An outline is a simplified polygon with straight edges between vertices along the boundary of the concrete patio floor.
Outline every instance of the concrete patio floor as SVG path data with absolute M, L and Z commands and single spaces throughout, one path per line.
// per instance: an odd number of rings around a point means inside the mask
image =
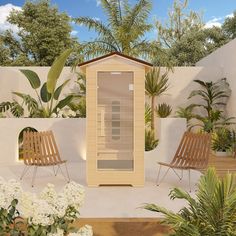
M 185 202 L 181 200 L 175 200 L 173 201 L 169 199 L 168 195 L 171 189 L 176 186 L 188 190 L 188 177 L 187 172 L 184 172 L 184 176 L 182 182 L 177 178 L 173 171 L 170 171 L 163 182 L 159 187 L 156 186 L 155 181 L 157 173 L 157 169 L 146 169 L 146 179 L 145 186 L 136 188 L 137 187 L 115 186 L 113 187 L 107 186 L 92 188 L 86 186 L 86 168 L 85 163 L 77 162 L 68 162 L 68 167 L 71 179 L 85 186 L 86 194 L 84 206 L 81 209 L 81 218 L 106 218 L 111 217 L 116 218 L 132 218 L 159 217 L 162 215 L 141 209 L 140 208 L 143 203 L 154 203 L 167 208 L 176 212 L 185 205 Z M 52 167 L 42 167 L 38 170 L 34 188 L 31 187 L 32 172 L 34 168 L 31 168 L 21 182 L 24 190 L 34 192 L 39 192 L 44 188 L 47 183 L 53 183 L 59 191 L 66 183 L 63 176 L 59 173 L 57 177 L 54 176 Z M 19 179 L 24 167 L 23 162 L 16 165 L 6 166 L 0 166 L 0 175 L 6 179 Z M 195 171 L 191 171 L 191 179 L 192 190 L 191 195 L 195 195 L 195 185 L 202 173 Z

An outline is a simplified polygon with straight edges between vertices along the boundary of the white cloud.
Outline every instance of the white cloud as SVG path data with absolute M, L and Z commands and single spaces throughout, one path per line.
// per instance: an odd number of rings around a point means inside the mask
M 232 13 L 227 15 L 223 16 L 225 17 L 220 17 L 216 18 L 218 17 L 213 17 L 213 19 L 212 19 L 207 22 L 206 21 L 205 28 L 211 28 L 215 26 L 217 27 L 221 27 L 223 22 L 226 18 L 231 18 L 235 15 Z
M 226 14 L 225 18 L 230 18 L 234 17 L 234 14 L 232 13 L 227 15 Z
M 72 31 L 71 32 L 72 37 L 73 36 L 77 35 L 78 31 L 74 30 Z
M 5 31 L 10 29 L 14 32 L 12 33 L 17 33 L 19 29 L 18 28 L 17 26 L 13 25 L 8 22 L 7 23 L 7 18 L 12 10 L 14 9 L 17 10 L 21 10 L 21 7 L 16 6 L 12 4 L 8 4 L 4 5 L 0 5 L 0 31 Z
M 208 21 L 207 23 L 206 21 L 205 28 L 211 28 L 215 26 L 217 27 L 221 27 L 222 24 L 221 21 L 223 18 L 222 17 L 216 18 L 218 17 L 214 17 L 213 19 Z
M 100 6 L 101 4 L 101 0 L 96 0 L 97 6 Z

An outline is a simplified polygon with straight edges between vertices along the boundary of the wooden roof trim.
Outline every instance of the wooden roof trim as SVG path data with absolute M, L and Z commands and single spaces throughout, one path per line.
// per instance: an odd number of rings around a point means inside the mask
M 77 65 L 80 66 L 78 67 L 84 66 L 97 61 L 107 58 L 111 56 L 115 55 L 131 60 L 145 65 L 151 67 L 153 67 L 153 64 L 150 63 L 143 60 L 139 59 L 129 56 L 123 54 L 118 52 L 114 52 L 107 54 L 90 60 L 85 62 L 83 62 Z

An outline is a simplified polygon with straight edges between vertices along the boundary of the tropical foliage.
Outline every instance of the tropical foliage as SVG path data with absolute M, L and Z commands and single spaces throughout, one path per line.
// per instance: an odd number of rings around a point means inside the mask
M 145 125 L 148 127 L 150 127 L 152 115 L 152 111 L 150 105 L 147 103 L 145 103 Z
M 146 129 L 145 132 L 145 151 L 150 151 L 156 148 L 158 144 L 159 140 L 155 138 L 155 135 L 153 130 Z
M 148 22 L 148 18 L 151 10 L 151 0 L 139 0 L 133 7 L 128 1 L 116 0 L 101 0 L 101 5 L 108 19 L 108 23 L 106 24 L 96 19 L 88 17 L 80 17 L 73 19 L 77 24 L 81 24 L 85 26 L 90 30 L 94 30 L 98 33 L 98 37 L 94 40 L 89 42 L 85 42 L 82 46 L 85 54 L 88 57 L 92 57 L 105 54 L 112 52 L 119 52 L 128 55 L 136 57 L 143 57 L 151 55 L 155 51 L 159 48 L 145 39 L 145 34 L 152 29 L 152 25 Z
M 161 95 L 167 90 L 169 86 L 168 81 L 168 71 L 164 72 L 166 73 L 161 73 L 161 68 L 159 67 L 154 67 L 146 74 L 145 85 L 145 91 L 150 100 L 152 116 L 151 117 L 151 129 L 154 130 L 155 128 L 155 110 L 156 98 Z
M 226 105 L 227 100 L 231 92 L 229 88 L 229 84 L 227 83 L 226 79 L 222 79 L 216 82 L 209 81 L 211 82 L 205 82 L 201 80 L 194 80 L 194 82 L 198 84 L 202 88 L 195 90 L 193 90 L 190 94 L 188 98 L 189 99 L 196 97 L 200 98 L 200 102 L 191 104 L 187 109 L 189 119 L 193 118 L 197 119 L 200 123 L 192 126 L 192 127 L 196 126 L 200 126 L 203 130 L 207 132 L 211 132 L 217 128 L 223 125 L 228 125 L 234 123 L 232 122 L 233 118 L 232 117 L 228 118 L 224 118 L 224 109 Z M 198 112 L 195 112 L 196 108 L 198 108 Z M 199 108 L 200 110 L 201 113 L 199 113 Z
M 169 116 L 171 114 L 172 110 L 171 106 L 165 103 L 161 103 L 163 104 L 158 104 L 158 108 L 157 106 L 155 110 L 157 115 L 157 116 L 161 118 L 165 118 Z
M 212 150 L 216 151 L 225 152 L 233 152 L 235 148 L 236 140 L 236 135 L 234 130 L 231 130 L 225 127 L 222 127 L 215 130 L 212 135 Z
M 176 117 L 183 118 L 185 118 L 187 122 L 187 127 L 190 128 L 191 128 L 191 124 L 190 123 L 191 119 L 195 118 L 194 117 L 193 110 L 194 107 L 190 105 L 190 106 L 185 107 L 187 108 L 182 107 L 178 107 L 177 111 L 176 112 Z
M 235 235 L 236 229 L 236 198 L 235 177 L 228 173 L 223 179 L 219 179 L 216 174 L 215 170 L 211 168 L 201 178 L 198 184 L 198 189 L 196 193 L 196 198 L 193 198 L 189 193 L 175 187 L 170 193 L 171 200 L 180 199 L 187 201 L 186 207 L 184 207 L 177 213 L 159 206 L 152 204 L 146 204 L 143 208 L 155 212 L 159 212 L 165 215 L 164 223 L 169 224 L 173 231 L 172 235 L 179 236 L 185 235 L 188 236 L 200 236 Z
M 76 73 L 77 75 L 76 85 L 78 86 L 78 91 L 77 91 L 73 93 L 72 94 L 74 98 L 72 102 L 68 105 L 72 111 L 76 112 L 76 117 L 86 118 L 86 78 L 85 74 L 81 73 Z
M 19 117 L 27 115 L 25 112 L 25 108 L 27 109 L 29 117 L 50 117 L 54 114 L 58 114 L 60 110 L 68 106 L 73 99 L 73 95 L 69 95 L 64 98 L 60 100 L 61 93 L 66 85 L 68 84 L 69 80 L 65 80 L 60 86 L 56 87 L 58 79 L 66 62 L 66 61 L 72 50 L 68 49 L 61 54 L 54 62 L 48 73 L 47 77 L 47 81 L 42 85 L 39 77 L 36 72 L 26 69 L 22 69 L 20 70 L 25 76 L 28 80 L 32 88 L 35 92 L 37 100 L 30 95 L 19 92 L 14 92 L 12 93 L 22 100 L 21 104 L 15 100 L 16 101 L 10 102 L 2 102 L 0 105 L 0 112 L 5 112 L 10 111 L 15 117 Z

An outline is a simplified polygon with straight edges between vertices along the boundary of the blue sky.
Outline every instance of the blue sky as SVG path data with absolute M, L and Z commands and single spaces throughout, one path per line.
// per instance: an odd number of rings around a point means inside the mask
M 233 13 L 234 10 L 236 10 L 236 0 L 189 0 L 189 8 L 195 11 L 203 12 L 204 20 L 208 25 L 209 27 L 213 25 L 220 25 L 224 21 L 225 17 Z M 56 4 L 60 11 L 65 11 L 69 15 L 73 17 L 83 16 L 87 16 L 94 17 L 103 21 L 107 21 L 98 0 L 51 0 L 52 4 Z M 153 8 L 149 18 L 150 22 L 153 22 L 155 18 L 165 21 L 167 18 L 167 13 L 171 6 L 174 0 L 152 0 L 153 4 Z M 9 26 L 4 20 L 9 12 L 11 7 L 14 6 L 22 7 L 25 1 L 26 0 L 0 0 L 0 30 L 8 28 Z M 94 32 L 89 32 L 85 27 L 81 26 L 73 25 L 73 35 L 79 38 L 80 41 L 88 40 L 94 38 L 95 36 Z M 157 36 L 153 31 L 152 33 L 148 34 L 147 37 L 153 39 Z M 136 0 L 128 0 L 131 2 L 136 2 Z

